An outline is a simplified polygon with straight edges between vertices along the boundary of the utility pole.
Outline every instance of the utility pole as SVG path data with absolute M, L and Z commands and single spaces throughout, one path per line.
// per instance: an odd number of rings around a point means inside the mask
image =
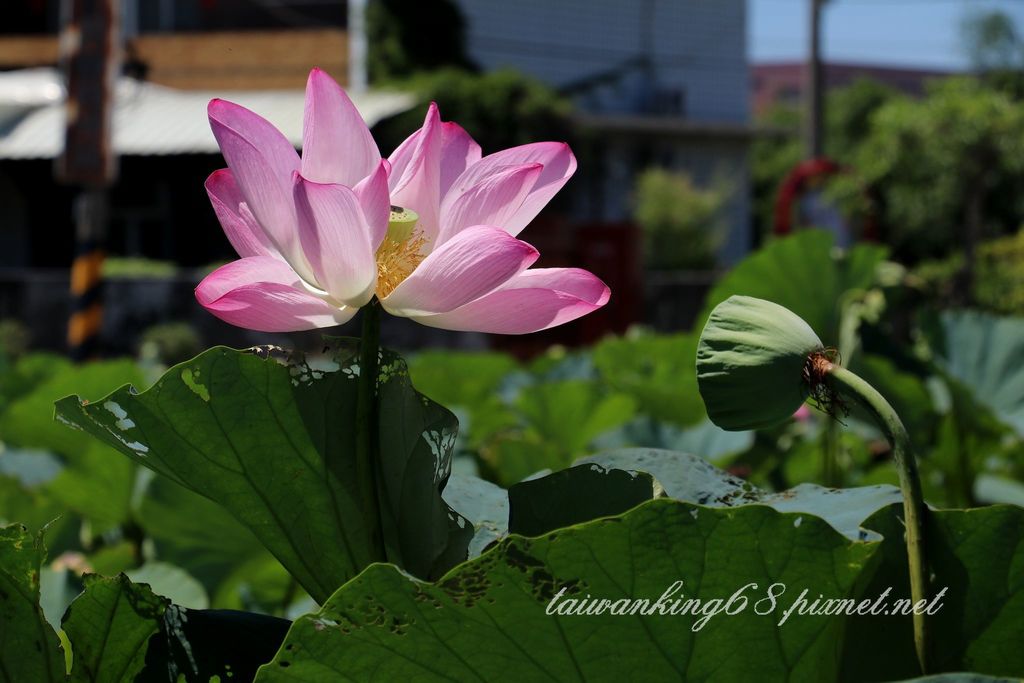
M 120 65 L 120 0 L 63 0 L 60 61 L 67 88 L 65 141 L 63 153 L 56 161 L 54 170 L 56 181 L 77 187 L 78 193 L 74 201 L 75 253 L 71 271 L 72 310 L 68 328 L 69 353 L 74 360 L 84 360 L 95 354 L 102 317 L 102 286 L 101 273 L 107 230 L 107 189 L 117 177 L 117 165 L 112 146 L 112 118 L 115 87 Z
M 826 0 L 808 0 L 810 4 L 809 29 L 809 48 L 805 72 L 804 98 L 805 104 L 805 145 L 807 158 L 820 158 L 823 154 L 823 125 L 824 109 L 823 94 L 824 84 L 821 54 L 821 13 Z
M 368 89 L 368 50 L 366 28 L 366 10 L 367 0 L 348 0 L 347 6 L 348 10 L 347 32 L 348 50 L 348 77 L 347 90 L 353 94 L 362 94 Z

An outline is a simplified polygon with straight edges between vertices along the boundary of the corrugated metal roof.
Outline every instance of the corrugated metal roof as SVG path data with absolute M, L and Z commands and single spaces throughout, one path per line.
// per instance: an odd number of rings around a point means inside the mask
M 243 105 L 268 119 L 297 147 L 301 146 L 304 97 L 303 91 L 233 91 L 229 92 L 181 91 L 123 77 L 117 84 L 113 125 L 113 144 L 117 154 L 145 156 L 202 153 L 215 153 L 219 150 L 207 120 L 206 107 L 211 98 L 219 97 Z M 65 110 L 63 104 L 64 96 L 59 73 L 52 69 L 33 69 L 0 74 L 0 159 L 56 158 L 63 150 Z M 386 92 L 370 92 L 351 97 L 358 110 L 370 126 L 383 119 L 410 109 L 415 103 L 415 97 L 409 93 Z

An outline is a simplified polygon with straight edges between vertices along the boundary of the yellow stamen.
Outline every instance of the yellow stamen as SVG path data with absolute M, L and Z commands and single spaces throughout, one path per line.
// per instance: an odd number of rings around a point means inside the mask
M 427 239 L 415 224 L 418 217 L 414 212 L 397 207 L 393 207 L 388 233 L 376 253 L 378 272 L 376 291 L 378 298 L 385 298 L 403 281 L 410 275 L 426 256 L 425 249 Z

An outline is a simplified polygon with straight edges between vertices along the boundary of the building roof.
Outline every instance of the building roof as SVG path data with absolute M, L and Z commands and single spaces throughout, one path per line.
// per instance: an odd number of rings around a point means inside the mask
M 862 78 L 878 81 L 909 95 L 918 96 L 923 94 L 929 81 L 951 76 L 957 73 L 941 70 L 871 64 L 828 62 L 823 65 L 824 84 L 827 89 L 844 87 Z M 755 63 L 751 68 L 752 98 L 755 112 L 763 112 L 772 105 L 778 103 L 794 104 L 801 98 L 805 82 L 806 61 Z
M 116 89 L 113 122 L 113 144 L 117 155 L 141 156 L 216 153 L 220 151 L 209 126 L 206 112 L 207 102 L 216 97 L 223 97 L 255 111 L 270 121 L 297 147 L 301 146 L 304 99 L 302 90 L 278 90 L 218 92 L 177 90 L 128 78 L 119 78 Z M 59 73 L 56 69 L 40 68 L 0 73 L 0 159 L 25 159 L 56 158 L 63 150 L 65 111 L 65 90 Z M 408 93 L 381 91 L 352 96 L 354 104 L 369 126 L 415 106 L 415 97 Z
M 617 114 L 576 114 L 573 119 L 581 128 L 606 133 L 641 136 L 658 136 L 668 138 L 686 138 L 732 140 L 746 141 L 753 138 L 759 131 L 752 126 L 738 123 L 694 121 L 677 116 Z

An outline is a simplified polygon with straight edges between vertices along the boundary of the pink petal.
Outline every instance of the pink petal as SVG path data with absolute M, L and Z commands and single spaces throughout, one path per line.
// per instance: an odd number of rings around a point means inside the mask
M 241 257 L 256 256 L 279 256 L 279 252 L 257 222 L 246 204 L 230 170 L 220 169 L 209 176 L 205 184 L 208 195 L 215 212 L 230 243 Z
M 531 265 L 539 255 L 535 248 L 508 235 L 505 231 L 490 226 L 474 226 L 461 232 L 431 253 L 392 293 L 382 300 L 385 309 L 396 315 L 409 316 L 450 311 L 495 289 Z
M 609 300 L 610 290 L 600 279 L 585 270 L 570 268 L 531 269 L 521 273 L 497 290 L 447 313 L 412 317 L 418 322 L 428 326 L 459 331 L 473 331 L 502 334 L 526 334 L 557 326 L 574 320 L 601 307 Z
M 336 183 L 352 187 L 376 169 L 381 159 L 380 154 L 367 126 L 356 108 L 342 88 L 325 71 L 315 68 L 309 74 L 306 91 L 303 132 L 302 176 L 319 183 Z
M 262 117 L 238 105 L 214 98 L 208 106 L 211 127 L 234 178 L 250 210 L 282 255 L 302 277 L 312 279 L 312 273 L 302 253 L 297 234 L 295 211 L 291 196 L 291 174 L 299 168 L 299 159 L 293 147 L 281 133 Z
M 504 227 L 521 207 L 543 170 L 541 165 L 535 163 L 505 167 L 496 167 L 494 173 L 481 179 L 477 184 L 460 194 L 449 194 L 441 205 L 441 229 L 436 243 L 440 245 L 467 227 L 482 224 Z M 449 203 L 448 199 L 453 197 L 454 201 Z
M 405 139 L 392 153 L 388 158 L 390 167 L 389 178 L 389 187 L 393 191 L 397 188 L 399 183 L 409 182 L 406 173 L 420 149 L 422 140 L 427 129 L 434 127 L 434 118 L 438 116 L 436 105 L 432 104 L 428 109 L 424 124 Z
M 196 298 L 209 312 L 228 323 L 241 327 L 266 332 L 287 332 L 334 326 L 349 321 L 357 309 L 350 307 L 336 308 L 304 289 L 298 276 L 282 260 L 265 256 L 256 256 L 235 261 L 219 268 L 205 278 L 196 289 Z
M 442 134 L 440 168 L 440 192 L 439 196 L 443 197 L 458 177 L 470 166 L 478 162 L 481 158 L 481 148 L 463 128 L 454 122 L 442 122 Z
M 449 195 L 463 193 L 502 166 L 541 163 L 544 168 L 532 189 L 520 208 L 502 226 L 515 236 L 528 225 L 576 171 L 576 160 L 567 143 L 541 142 L 519 146 L 488 155 L 470 167 L 458 178 L 449 191 Z
M 377 268 L 368 228 L 357 197 L 352 189 L 340 184 L 319 184 L 304 178 L 296 172 L 294 180 L 294 193 L 301 244 L 317 280 L 332 297 L 358 308 L 372 299 L 376 278 Z
M 420 215 L 419 227 L 431 242 L 437 235 L 439 228 L 440 184 L 440 156 L 443 133 L 436 104 L 431 103 L 422 128 L 414 133 L 396 149 L 389 159 L 392 169 L 389 177 L 390 199 L 392 204 L 411 209 Z
M 386 235 L 390 216 L 390 202 L 388 186 L 389 163 L 382 159 L 376 170 L 352 188 L 359 201 L 369 229 L 370 244 L 374 251 L 378 248 Z

